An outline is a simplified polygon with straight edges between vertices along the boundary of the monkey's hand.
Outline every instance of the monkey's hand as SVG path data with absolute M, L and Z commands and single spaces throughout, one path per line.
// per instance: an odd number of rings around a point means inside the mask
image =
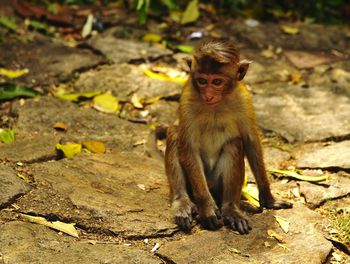
M 214 201 L 212 199 L 212 201 L 205 203 L 203 203 L 198 206 L 199 208 L 199 220 L 201 224 L 205 229 L 214 230 L 215 230 L 223 226 L 223 223 L 220 211 L 217 207 Z
M 240 211 L 236 206 L 225 205 L 224 204 L 222 208 L 222 212 L 224 223 L 224 224 L 228 226 L 234 230 L 239 232 L 241 234 L 248 234 L 251 229 L 252 229 L 249 224 L 248 220 L 244 217 Z
M 263 208 L 278 210 L 279 209 L 285 209 L 292 208 L 293 206 L 293 204 L 289 202 L 281 200 L 276 200 L 274 199 L 271 194 L 269 198 L 265 195 L 260 195 L 259 193 L 259 198 L 260 208 L 262 212 Z
M 172 207 L 174 211 L 176 224 L 180 227 L 180 229 L 186 232 L 190 232 L 192 228 L 191 224 L 193 220 L 193 216 L 197 211 L 196 206 L 191 202 L 189 198 L 181 198 L 173 201 L 172 206 Z

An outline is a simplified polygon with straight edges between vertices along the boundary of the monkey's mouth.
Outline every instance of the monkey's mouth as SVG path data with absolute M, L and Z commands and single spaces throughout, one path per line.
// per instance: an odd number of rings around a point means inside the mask
M 207 102 L 205 103 L 209 106 L 214 106 L 218 104 L 220 102 L 218 101 L 216 102 Z

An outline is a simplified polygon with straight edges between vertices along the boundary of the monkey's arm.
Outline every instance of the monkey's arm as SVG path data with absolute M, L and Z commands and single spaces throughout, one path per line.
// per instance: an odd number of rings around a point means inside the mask
M 263 208 L 274 209 L 291 208 L 292 204 L 288 202 L 280 200 L 276 200 L 271 193 L 270 187 L 263 159 L 262 149 L 259 137 L 257 131 L 250 132 L 243 140 L 244 142 L 244 150 L 253 173 L 257 183 L 259 191 L 259 197 L 260 209 L 262 210 Z
M 199 151 L 193 151 L 189 145 L 180 141 L 179 148 L 179 159 L 182 166 L 185 172 L 187 178 L 190 184 L 192 190 L 192 194 L 198 209 L 200 221 L 203 226 L 208 229 L 214 230 L 222 226 L 222 221 L 220 221 L 221 216 L 218 208 L 215 202 L 210 193 L 206 180 L 199 155 L 198 156 Z

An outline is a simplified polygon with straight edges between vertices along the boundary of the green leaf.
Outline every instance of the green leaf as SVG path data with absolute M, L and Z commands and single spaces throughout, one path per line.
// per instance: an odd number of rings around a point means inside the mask
M 40 31 L 46 33 L 52 33 L 52 30 L 45 24 L 35 20 L 29 20 L 28 25 L 31 28 L 37 31 Z
M 107 113 L 116 113 L 120 108 L 120 106 L 118 100 L 110 93 L 107 93 L 99 95 L 95 97 L 94 96 L 93 103 L 94 103 L 93 106 L 96 110 Z
M 198 0 L 192 0 L 187 6 L 182 16 L 181 23 L 182 24 L 186 24 L 191 23 L 197 20 L 199 16 L 199 13 Z
M 5 84 L 0 85 L 0 100 L 7 100 L 12 99 L 18 97 L 30 97 L 28 98 L 35 97 L 39 93 L 30 88 L 24 86 L 20 86 L 15 84 L 7 83 L 3 83 Z
M 0 17 L 0 25 L 1 25 L 13 31 L 16 31 L 17 30 L 18 26 L 15 19 L 11 18 L 4 17 Z
M 143 36 L 143 40 L 147 42 L 159 43 L 162 39 L 162 36 L 158 34 L 152 33 L 148 33 Z
M 81 144 L 72 143 L 69 143 L 65 144 L 56 144 L 56 149 L 62 151 L 65 157 L 70 158 L 74 157 L 76 155 L 81 152 L 82 146 Z
M 179 7 L 177 3 L 175 2 L 177 1 L 171 0 L 161 0 L 162 3 L 170 10 L 179 9 Z
M 92 92 L 74 93 L 69 94 L 65 94 L 60 92 L 55 94 L 56 97 L 60 99 L 77 102 L 78 101 L 83 99 L 90 98 L 94 97 L 102 93 L 100 92 L 102 91 L 92 91 Z
M 193 53 L 194 49 L 194 47 L 190 45 L 177 45 L 176 48 L 178 50 L 185 53 Z
M 329 177 L 328 175 L 324 175 L 314 176 L 304 175 L 300 174 L 298 170 L 283 170 L 269 169 L 268 171 L 275 174 L 280 174 L 285 177 L 288 177 L 303 181 L 314 182 L 320 182 L 325 181 L 329 179 Z
M 10 129 L 0 129 L 0 142 L 2 142 L 6 144 L 6 143 L 10 143 L 14 142 L 15 138 L 15 134 L 14 130 Z

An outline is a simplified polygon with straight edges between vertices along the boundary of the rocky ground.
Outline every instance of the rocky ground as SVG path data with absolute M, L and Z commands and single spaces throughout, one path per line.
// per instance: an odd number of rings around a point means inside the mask
M 117 37 L 121 27 L 116 26 L 88 39 L 83 46 L 69 47 L 64 42 L 34 33 L 29 43 L 12 40 L 0 42 L 0 65 L 8 69 L 28 68 L 30 73 L 13 81 L 32 87 L 41 93 L 40 97 L 0 102 L 1 126 L 15 128 L 16 142 L 0 145 L 0 263 L 349 263 L 349 234 L 343 234 L 349 230 L 350 208 L 350 34 L 348 29 L 334 26 L 298 25 L 300 34 L 292 35 L 283 33 L 277 24 L 261 23 L 253 28 L 240 20 L 229 20 L 215 26 L 220 36 L 231 38 L 237 42 L 243 57 L 254 61 L 245 80 L 253 95 L 259 126 L 262 132 L 266 164 L 269 169 L 300 169 L 303 174 L 330 175 L 329 180 L 317 183 L 270 175 L 275 196 L 292 201 L 294 209 L 275 211 L 266 210 L 260 214 L 248 215 L 253 229 L 251 233 L 243 236 L 225 228 L 212 232 L 203 230 L 197 223 L 190 235 L 179 231 L 174 223 L 168 201 L 168 192 L 163 162 L 148 155 L 147 142 L 151 127 L 137 116 L 144 110 L 153 123 L 168 125 L 175 121 L 181 85 L 146 77 L 139 63 L 169 63 L 175 66 L 183 55 L 170 50 L 132 39 Z M 126 109 L 134 93 L 146 100 L 159 96 L 160 100 L 138 109 L 127 110 L 124 116 L 99 112 L 87 105 L 61 100 L 51 94 L 62 88 L 70 92 L 111 91 Z M 81 153 L 69 159 L 59 156 L 55 147 L 57 143 L 74 142 L 78 143 L 85 140 L 97 140 L 105 143 L 107 150 L 105 154 Z M 76 224 L 79 237 L 73 237 L 46 227 L 26 221 L 21 214 L 44 217 L 48 220 Z M 289 230 L 286 234 L 275 219 L 282 216 L 289 224 Z M 68 128 L 61 132 L 53 128 L 58 121 L 64 123 Z M 283 237 L 278 240 L 271 235 L 271 230 Z M 247 170 L 249 181 L 254 182 L 251 173 Z M 151 251 L 157 243 L 160 247 Z

